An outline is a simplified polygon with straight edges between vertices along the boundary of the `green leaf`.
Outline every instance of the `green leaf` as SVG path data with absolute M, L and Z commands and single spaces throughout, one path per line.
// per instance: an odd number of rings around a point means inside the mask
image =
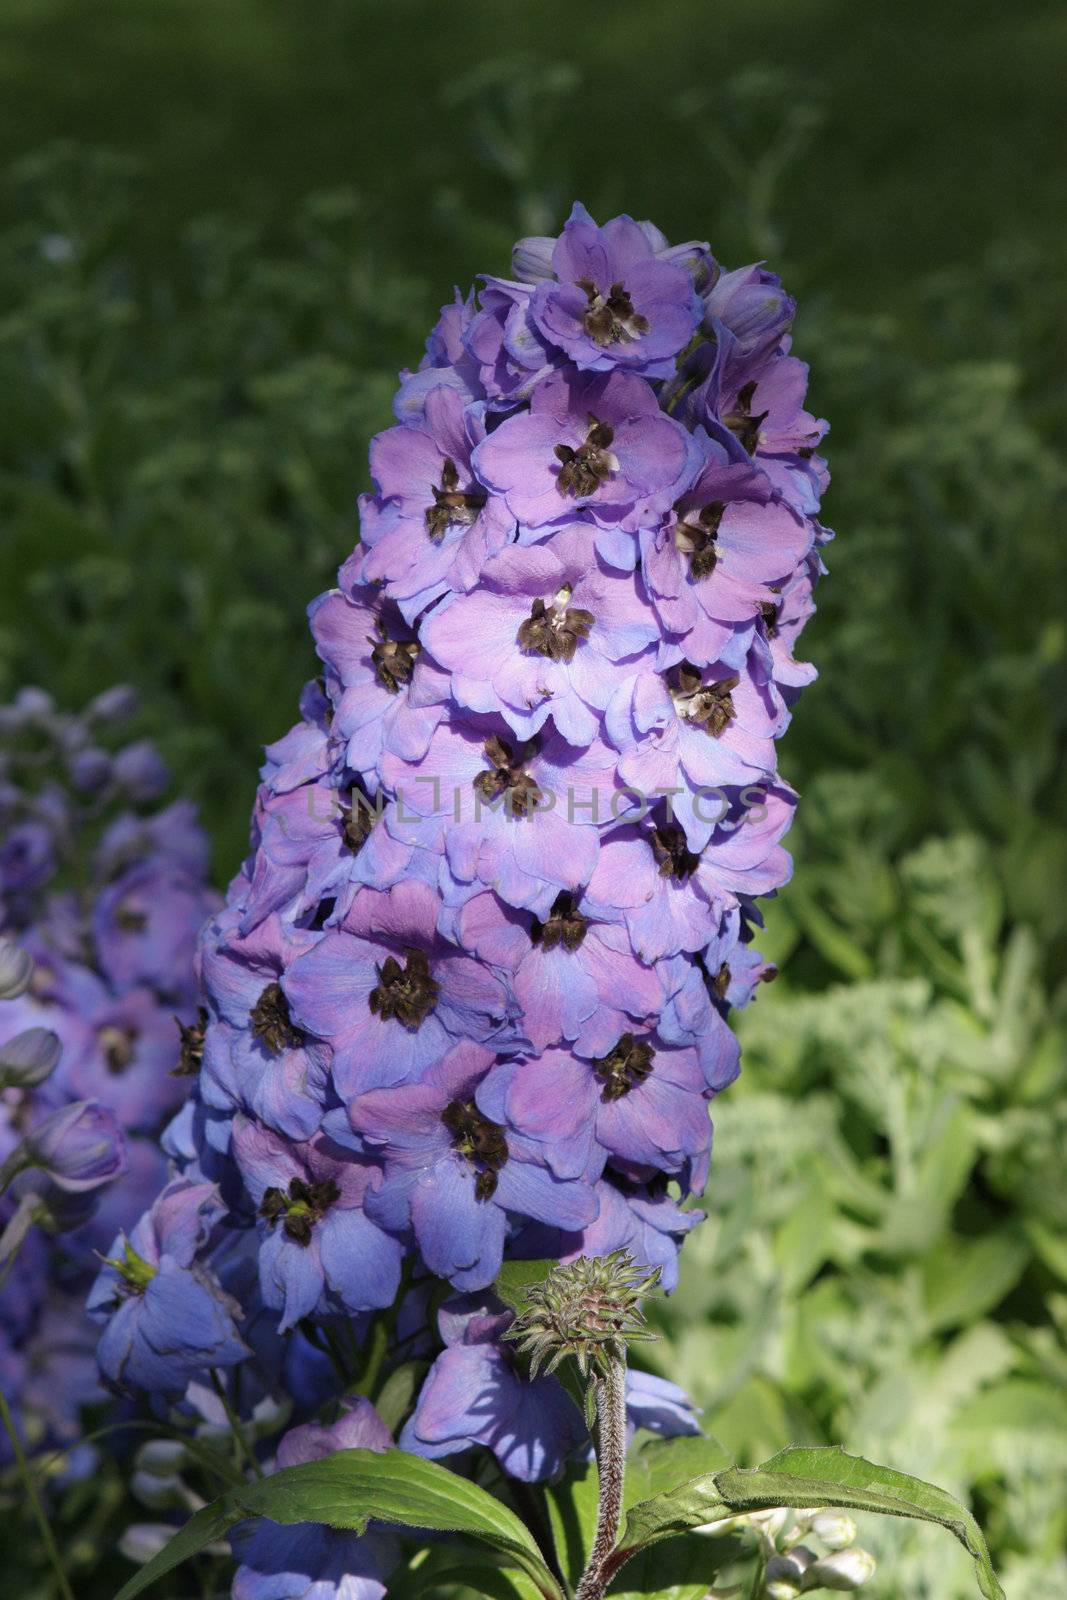
M 648 1547 L 631 1560 L 608 1588 L 612 1600 L 677 1600 L 703 1600 L 723 1569 L 742 1552 L 741 1542 L 730 1536 L 714 1536 L 691 1533 L 672 1541 L 667 1549 Z
M 571 1468 L 558 1483 L 545 1487 L 545 1501 L 555 1550 L 560 1569 L 574 1586 L 583 1572 L 593 1542 L 598 1512 L 599 1476 L 595 1459 L 590 1459 L 577 1468 Z M 628 1461 L 626 1483 L 630 1482 L 630 1465 Z
M 430 1363 L 426 1361 L 412 1361 L 403 1364 L 390 1373 L 375 1400 L 375 1409 L 392 1433 L 397 1434 L 413 1402 L 422 1380 L 429 1368 Z
M 985 1540 L 972 1515 L 944 1490 L 923 1481 L 850 1455 L 837 1448 L 793 1448 L 783 1450 L 755 1470 L 732 1468 L 693 1479 L 674 1490 L 634 1505 L 627 1514 L 623 1537 L 611 1560 L 614 1571 L 632 1554 L 657 1541 L 728 1515 L 778 1507 L 836 1506 L 933 1522 L 954 1533 L 975 1560 L 979 1588 L 987 1600 L 1004 1600 L 1003 1591 L 995 1575 Z
M 624 1503 L 626 1508 L 642 1499 L 670 1492 L 696 1477 L 725 1469 L 733 1464 L 731 1455 L 718 1438 L 702 1435 L 684 1435 L 668 1439 L 656 1439 L 648 1441 L 628 1456 L 624 1493 Z
M 530 1533 L 509 1509 L 472 1483 L 436 1463 L 394 1449 L 383 1453 L 357 1449 L 339 1451 L 324 1459 L 292 1467 L 232 1491 L 196 1513 L 174 1538 L 123 1587 L 116 1600 L 132 1600 L 158 1579 L 245 1518 L 261 1516 L 282 1524 L 312 1522 L 362 1533 L 370 1519 L 398 1526 L 460 1533 L 481 1540 L 502 1553 L 533 1579 L 545 1600 L 561 1600 L 560 1588 L 544 1563 Z
M 518 1312 L 524 1309 L 528 1291 L 542 1283 L 559 1263 L 548 1258 L 530 1261 L 508 1261 L 503 1264 L 497 1277 L 492 1286 L 492 1292 L 512 1310 Z

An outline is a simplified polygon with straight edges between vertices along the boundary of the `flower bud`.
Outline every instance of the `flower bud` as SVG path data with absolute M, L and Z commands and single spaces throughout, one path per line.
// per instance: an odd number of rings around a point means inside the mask
M 147 801 L 157 798 L 166 788 L 170 780 L 169 771 L 153 745 L 147 739 L 129 745 L 118 752 L 114 759 L 113 769 L 116 782 L 134 801 Z
M 107 689 L 91 700 L 84 714 L 89 722 L 117 725 L 127 722 L 138 710 L 138 694 L 132 686 L 121 684 Z
M 104 787 L 112 773 L 111 759 L 105 751 L 96 746 L 88 746 L 71 754 L 69 761 L 69 769 L 72 781 L 77 788 L 84 793 L 95 793 Z
M 175 1533 L 175 1526 L 163 1523 L 137 1523 L 129 1526 L 119 1538 L 118 1549 L 126 1559 L 137 1565 L 144 1565 L 162 1550 Z
M 0 1000 L 10 1000 L 18 998 L 28 987 L 33 974 L 34 966 L 32 959 L 27 952 L 8 938 L 0 938 Z
M 807 1571 L 814 1561 L 814 1554 L 802 1544 L 785 1553 L 772 1556 L 767 1564 L 764 1582 L 764 1593 L 768 1600 L 788 1600 L 800 1593 Z
M 161 1478 L 168 1478 L 180 1472 L 189 1459 L 189 1451 L 182 1440 L 156 1439 L 145 1443 L 136 1451 L 135 1468 L 137 1472 Z
M 58 1036 L 50 1030 L 40 1027 L 33 1027 L 20 1033 L 0 1046 L 0 1087 L 33 1087 L 48 1079 L 60 1059 L 61 1047 Z
M 71 1193 L 85 1193 L 111 1181 L 126 1169 L 125 1138 L 112 1112 L 98 1102 L 84 1101 L 67 1105 L 52 1113 L 34 1127 L 23 1142 L 25 1151 L 21 1166 L 41 1168 L 59 1188 Z
M 815 1513 L 810 1520 L 810 1531 L 831 1551 L 842 1550 L 853 1544 L 857 1533 L 856 1523 L 846 1512 L 834 1510 L 823 1510 Z
M 620 1359 L 628 1342 L 655 1338 L 646 1327 L 639 1301 L 655 1289 L 660 1277 L 660 1268 L 638 1267 L 624 1249 L 600 1258 L 578 1257 L 574 1262 L 555 1268 L 544 1281 L 528 1291 L 525 1306 L 505 1337 L 518 1341 L 521 1352 L 530 1356 L 532 1376 L 543 1366 L 550 1374 L 567 1355 L 574 1355 L 584 1375 L 590 1367 L 599 1372 L 612 1360 Z
M 820 1588 L 837 1591 L 853 1591 L 865 1584 L 873 1575 L 876 1568 L 875 1558 L 867 1551 L 858 1547 L 839 1550 L 813 1563 L 804 1573 L 802 1591 L 806 1592 Z

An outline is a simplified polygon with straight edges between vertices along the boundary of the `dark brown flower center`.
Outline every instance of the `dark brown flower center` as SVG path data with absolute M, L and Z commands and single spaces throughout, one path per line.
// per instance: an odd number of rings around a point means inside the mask
M 603 1085 L 601 1097 L 605 1102 L 621 1098 L 646 1080 L 651 1073 L 655 1051 L 646 1041 L 636 1039 L 629 1031 L 621 1037 L 611 1052 L 592 1062 L 593 1073 Z
M 380 793 L 376 800 L 372 800 L 361 787 L 354 785 L 351 791 L 348 805 L 342 807 L 340 814 L 341 831 L 343 843 L 354 854 L 358 854 L 369 837 L 384 808 L 383 797 Z
M 135 1046 L 138 1035 L 135 1029 L 107 1025 L 98 1030 L 98 1042 L 103 1052 L 109 1074 L 120 1075 L 129 1066 L 133 1059 Z
M 751 406 L 757 383 L 753 380 L 743 386 L 737 395 L 734 409 L 724 415 L 722 419 L 724 423 L 735 435 L 745 450 L 752 454 L 759 440 L 761 426 L 769 413 L 766 411 L 752 415 Z
M 472 1099 L 453 1099 L 443 1110 L 441 1120 L 451 1137 L 453 1147 L 475 1171 L 475 1197 L 481 1201 L 489 1200 L 497 1188 L 498 1174 L 508 1160 L 509 1151 L 504 1129 L 483 1116 Z
M 608 479 L 617 464 L 610 451 L 614 436 L 614 430 L 590 414 L 586 439 L 577 449 L 562 443 L 555 445 L 554 453 L 561 465 L 556 481 L 557 490 L 563 496 L 583 497 L 594 494 L 600 485 Z
M 440 485 L 430 486 L 435 502 L 425 510 L 425 520 L 428 536 L 435 542 L 443 538 L 450 528 L 457 525 L 471 526 L 488 500 L 484 492 L 459 489 L 459 474 L 452 458 L 444 458 Z
M 252 1030 L 255 1036 L 263 1041 L 268 1050 L 277 1055 L 284 1050 L 299 1048 L 304 1042 L 304 1035 L 292 1022 L 287 998 L 278 981 L 273 981 L 265 987 L 250 1014 Z
M 535 780 L 524 770 L 523 761 L 534 749 L 529 743 L 518 756 L 509 743 L 494 735 L 487 740 L 484 747 L 485 756 L 490 765 L 488 770 L 478 773 L 473 780 L 473 787 L 482 798 L 491 803 L 503 797 L 506 809 L 513 816 L 525 817 L 536 808 L 541 792 Z
M 380 983 L 370 992 L 369 1003 L 371 1011 L 383 1020 L 398 1020 L 406 1027 L 417 1029 L 433 1008 L 439 993 L 439 985 L 431 975 L 427 954 L 416 947 L 405 950 L 406 966 L 391 955 L 377 967 Z
M 670 877 L 677 882 L 683 882 L 695 872 L 700 862 L 700 856 L 689 849 L 683 829 L 677 823 L 665 823 L 655 828 L 648 840 L 661 877 Z
M 199 1006 L 196 1023 L 184 1024 L 179 1018 L 175 1018 L 180 1037 L 180 1050 L 178 1064 L 172 1069 L 171 1076 L 195 1076 L 198 1072 L 203 1060 L 206 1029 L 208 1020 L 208 1013 L 205 1007 Z
M 700 671 L 685 661 L 675 671 L 675 685 L 671 692 L 679 716 L 703 728 L 711 736 L 719 736 L 736 716 L 731 690 L 740 682 L 737 674 L 706 684 L 702 683 Z
M 713 503 L 702 508 L 696 516 L 691 512 L 676 523 L 673 530 L 675 545 L 678 550 L 689 557 L 690 573 L 694 580 L 706 578 L 714 571 L 718 561 L 719 554 L 715 541 L 725 508 L 723 503 Z
M 147 924 L 147 916 L 144 912 L 127 902 L 119 904 L 114 914 L 114 923 L 121 931 L 129 933 L 139 933 L 145 931 Z
M 577 284 L 587 296 L 588 306 L 583 316 L 583 326 L 594 342 L 603 347 L 616 343 L 632 341 L 648 333 L 650 326 L 648 319 L 634 310 L 631 299 L 622 282 L 614 282 L 606 295 L 587 279 L 578 279 Z
M 287 1192 L 277 1187 L 270 1187 L 265 1191 L 258 1213 L 272 1229 L 280 1219 L 286 1237 L 305 1248 L 310 1245 L 314 1226 L 340 1196 L 340 1191 L 334 1179 L 310 1182 L 294 1176 L 289 1183 Z
M 371 656 L 377 681 L 392 693 L 398 693 L 401 685 L 410 683 L 419 651 L 418 640 L 399 640 L 391 638 L 383 621 L 379 616 L 376 627 L 376 636 L 368 636 L 368 642 L 372 645 Z
M 588 635 L 595 621 L 593 614 L 585 609 L 567 607 L 573 590 L 569 584 L 561 588 L 549 604 L 538 598 L 532 604 L 530 616 L 521 625 L 517 634 L 517 641 L 523 651 L 544 656 L 554 661 L 570 662 L 574 657 L 578 646 Z
M 588 920 L 576 908 L 574 897 L 565 891 L 559 895 L 553 904 L 548 919 L 544 922 L 534 918 L 530 931 L 530 940 L 545 950 L 550 950 L 562 945 L 569 953 L 577 950 L 583 942 L 589 925 Z
M 778 632 L 779 607 L 771 602 L 760 602 L 759 609 L 765 632 L 768 639 L 774 639 Z

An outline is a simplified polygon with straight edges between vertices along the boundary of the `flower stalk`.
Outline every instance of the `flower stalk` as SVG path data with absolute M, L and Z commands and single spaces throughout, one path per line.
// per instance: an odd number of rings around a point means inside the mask
M 600 1600 L 610 1580 L 607 1564 L 617 1542 L 623 1498 L 627 1439 L 626 1416 L 626 1364 L 625 1347 L 620 1345 L 617 1354 L 610 1355 L 592 1380 L 597 1422 L 596 1456 L 599 1479 L 598 1515 L 593 1544 L 575 1595 L 575 1600 Z

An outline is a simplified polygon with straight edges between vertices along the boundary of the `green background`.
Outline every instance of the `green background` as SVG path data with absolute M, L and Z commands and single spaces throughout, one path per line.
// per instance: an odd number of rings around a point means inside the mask
M 209 821 L 220 883 L 240 862 L 261 744 L 285 731 L 313 662 L 302 612 L 352 546 L 369 435 L 386 422 L 397 368 L 416 361 L 436 306 L 481 270 L 503 270 L 515 234 L 556 228 L 576 195 L 596 211 L 650 215 L 674 238 L 705 236 L 728 265 L 766 255 L 801 299 L 796 349 L 812 363 L 813 406 L 831 420 L 830 573 L 804 646 L 821 670 L 782 746 L 783 770 L 803 791 L 795 881 L 769 910 L 766 944 L 783 974 L 741 1021 L 747 1072 L 719 1105 L 708 1223 L 693 1239 L 652 1363 L 690 1387 L 729 1446 L 756 1460 L 791 1439 L 835 1440 L 968 1496 L 990 1531 L 1011 1600 L 1051 1600 L 1067 1591 L 1067 1197 L 1064 1192 L 1065 717 L 1064 226 L 1067 12 L 1055 3 L 609 0 L 459 1 L 7 0 L 0 15 L 0 163 L 7 171 L 0 253 L 0 691 L 40 681 L 70 706 L 120 678 L 142 689 L 144 723 Z M 874 1596 L 954 1600 L 971 1592 L 966 1560 L 936 1534 L 866 1525 L 861 1536 L 881 1557 Z M 64 1537 L 86 1577 L 119 1512 L 86 1539 L 84 1503 L 70 1503 Z

